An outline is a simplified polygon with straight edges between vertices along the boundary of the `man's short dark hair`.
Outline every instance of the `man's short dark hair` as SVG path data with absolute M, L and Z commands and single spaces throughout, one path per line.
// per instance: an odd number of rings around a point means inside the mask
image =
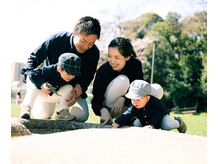
M 84 33 L 85 35 L 89 35 L 94 34 L 92 35 L 97 35 L 98 40 L 100 37 L 101 27 L 98 19 L 94 18 L 90 16 L 85 16 L 78 20 L 78 21 L 75 26 L 74 31 L 75 32 L 78 34 Z

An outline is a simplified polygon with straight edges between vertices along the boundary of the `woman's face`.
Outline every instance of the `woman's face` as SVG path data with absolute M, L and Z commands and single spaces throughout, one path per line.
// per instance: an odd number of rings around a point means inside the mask
M 127 62 L 130 58 L 130 55 L 129 57 L 125 57 L 119 52 L 118 48 L 114 47 L 110 47 L 108 50 L 108 61 L 110 64 L 113 70 L 117 71 L 121 71 L 124 67 L 126 63 L 126 60 Z

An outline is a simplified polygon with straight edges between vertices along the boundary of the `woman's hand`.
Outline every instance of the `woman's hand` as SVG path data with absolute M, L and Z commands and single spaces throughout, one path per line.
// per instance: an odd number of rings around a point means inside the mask
M 108 124 L 112 124 L 113 122 L 110 112 L 105 108 L 102 108 L 100 112 L 101 114 L 100 123 L 103 125 Z
M 125 99 L 124 97 L 119 97 L 115 103 L 113 105 L 111 111 L 112 115 L 116 117 L 120 115 L 121 113 L 122 115 L 124 105 Z

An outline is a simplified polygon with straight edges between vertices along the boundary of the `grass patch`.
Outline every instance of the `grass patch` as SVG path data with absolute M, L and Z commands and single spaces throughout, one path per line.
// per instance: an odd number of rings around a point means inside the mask
M 20 117 L 21 105 L 18 104 L 18 105 L 14 103 L 11 103 L 11 117 L 15 117 L 16 118 Z M 100 117 L 96 116 L 92 110 L 90 108 L 89 113 L 89 117 L 87 121 L 85 122 L 90 123 L 97 123 L 98 125 Z M 55 111 L 53 115 L 52 114 L 52 119 L 55 119 L 55 114 L 56 116 Z
M 186 134 L 188 134 L 200 136 L 207 136 L 207 113 L 202 113 L 198 115 L 188 114 L 177 114 L 172 112 L 171 115 L 172 119 L 175 116 L 181 117 L 185 122 L 187 125 L 187 130 Z M 20 115 L 21 105 L 17 105 L 13 103 L 11 105 L 11 117 L 20 117 Z M 89 116 L 88 120 L 85 122 L 90 123 L 94 123 L 99 124 L 100 117 L 96 116 L 92 110 L 90 108 L 89 113 L 90 113 Z M 54 113 L 51 119 L 55 119 L 55 111 Z M 171 131 L 177 132 L 179 132 L 175 129 Z

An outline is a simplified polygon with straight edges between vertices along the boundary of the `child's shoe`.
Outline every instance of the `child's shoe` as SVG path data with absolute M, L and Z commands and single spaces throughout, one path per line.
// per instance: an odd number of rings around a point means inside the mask
M 70 114 L 68 109 L 64 109 L 62 110 L 58 112 L 57 112 L 56 116 L 56 120 L 64 120 L 71 121 L 76 119 L 76 117 L 75 116 Z
M 187 127 L 184 121 L 179 117 L 174 117 L 176 121 L 177 120 L 178 121 L 180 126 L 178 126 L 180 127 L 176 129 L 181 133 L 185 133 L 187 129 Z

